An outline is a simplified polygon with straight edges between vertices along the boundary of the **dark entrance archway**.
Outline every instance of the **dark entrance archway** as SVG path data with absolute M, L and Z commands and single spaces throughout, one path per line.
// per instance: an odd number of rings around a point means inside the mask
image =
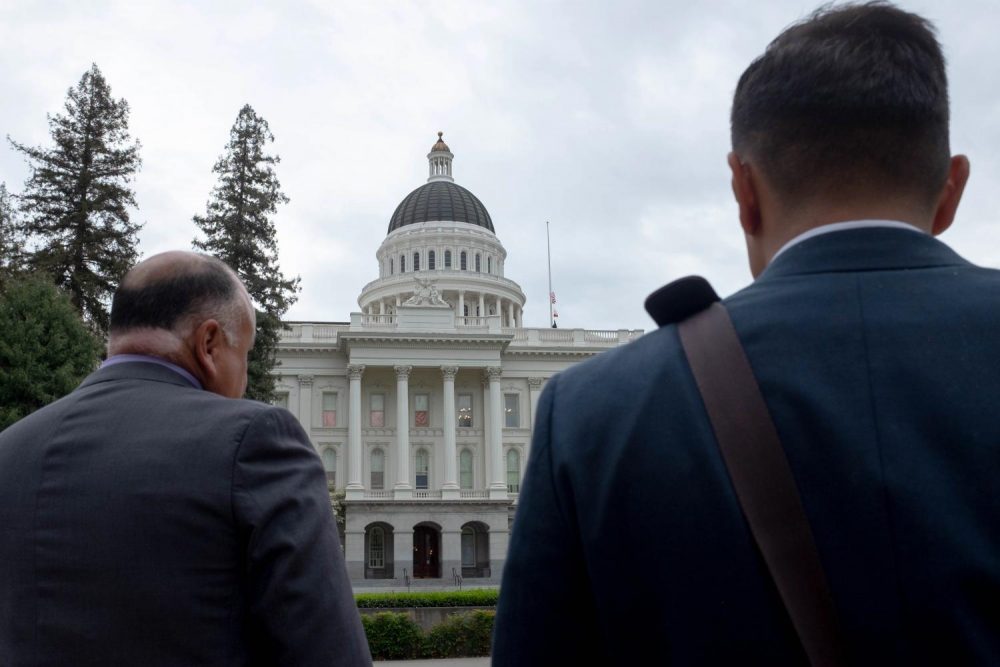
M 419 524 L 414 528 L 413 543 L 413 572 L 415 578 L 441 578 L 440 557 L 440 530 L 432 524 Z

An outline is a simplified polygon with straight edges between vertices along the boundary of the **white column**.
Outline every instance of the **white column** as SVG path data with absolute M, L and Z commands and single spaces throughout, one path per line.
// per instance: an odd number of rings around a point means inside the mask
M 508 301 L 508 326 L 513 328 L 517 326 L 515 320 L 514 301 Z
M 464 317 L 465 314 L 464 309 L 464 290 L 459 290 L 458 293 L 459 298 L 458 305 L 458 311 L 456 315 L 458 317 Z
M 397 459 L 397 480 L 394 487 L 394 497 L 408 499 L 412 497 L 412 485 L 409 479 L 409 459 L 410 455 L 409 432 L 408 378 L 413 366 L 402 365 L 394 367 L 397 379 L 396 404 Z
M 528 377 L 530 408 L 529 424 L 532 429 L 536 422 L 536 418 L 537 406 L 541 389 L 543 378 L 537 377 Z
M 401 303 L 401 299 L 400 295 L 396 295 L 395 298 L 395 304 L 397 311 Z
M 503 499 L 507 497 L 507 487 L 504 481 L 503 474 L 504 470 L 502 448 L 502 411 L 500 382 L 503 370 L 499 367 L 488 367 L 486 370 L 489 386 L 490 420 L 488 445 L 491 464 L 491 481 L 489 489 L 490 499 L 496 498 Z
M 498 318 L 498 321 L 502 323 L 502 318 L 503 314 L 502 312 L 501 297 L 496 295 L 495 306 L 495 313 Z
M 312 420 L 311 415 L 312 409 L 312 387 L 314 378 L 310 375 L 300 375 L 298 378 L 300 388 L 299 395 L 299 404 L 298 417 L 302 426 L 311 439 L 311 434 Z
M 479 294 L 479 313 L 478 313 L 480 317 L 486 317 L 485 304 L 485 294 L 481 292 Z
M 523 328 L 523 309 L 519 306 L 516 310 L 516 314 L 517 326 L 519 328 Z
M 386 311 L 386 305 L 384 300 L 380 298 L 379 303 L 379 313 L 380 315 L 384 315 Z
M 460 495 L 459 486 L 457 482 L 457 467 L 456 436 L 457 422 L 455 410 L 455 378 L 459 368 L 452 366 L 441 366 L 443 381 L 443 408 L 444 422 L 443 426 L 444 440 L 445 476 L 442 492 L 442 499 L 457 499 Z
M 349 476 L 346 494 L 346 498 L 357 499 L 362 498 L 364 494 L 364 486 L 362 480 L 361 411 L 361 380 L 365 367 L 364 365 L 348 365 L 347 369 L 349 380 L 349 449 L 348 458 Z

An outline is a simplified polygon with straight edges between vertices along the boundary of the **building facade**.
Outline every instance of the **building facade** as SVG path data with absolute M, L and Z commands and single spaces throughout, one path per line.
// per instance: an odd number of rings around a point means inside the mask
M 451 152 L 440 135 L 429 154 L 429 181 L 406 196 L 391 216 L 388 233 L 376 253 L 379 277 L 364 286 L 348 323 L 292 322 L 280 341 L 277 369 L 279 400 L 299 418 L 321 456 L 331 486 L 344 490 L 346 524 L 343 538 L 348 572 L 355 587 L 499 582 L 539 395 L 547 379 L 576 362 L 639 337 L 642 331 L 527 328 L 521 323 L 525 296 L 519 285 L 503 275 L 506 255 L 486 208 L 471 192 L 453 182 Z

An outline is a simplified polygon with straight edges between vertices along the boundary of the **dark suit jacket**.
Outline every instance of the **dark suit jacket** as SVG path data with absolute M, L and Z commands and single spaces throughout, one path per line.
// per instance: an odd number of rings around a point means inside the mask
M 753 284 L 725 301 L 775 422 L 803 500 L 855 664 L 1000 664 L 1000 351 L 1000 272 L 975 267 L 929 236 L 898 229 L 865 229 L 820 235 L 787 250 Z M 739 508 L 673 324 L 569 370 L 549 382 L 540 400 L 531 454 L 513 529 L 496 622 L 494 665 L 645 664 L 648 650 L 661 664 L 801 664 L 805 659 Z
M 285 410 L 246 400 L 231 400 L 194 388 L 172 370 L 149 363 L 123 363 L 94 372 L 75 392 L 0 432 L 0 666 L 13 667 L 43 665 L 104 666 L 369 665 L 370 656 L 347 579 L 321 463 L 296 419 Z

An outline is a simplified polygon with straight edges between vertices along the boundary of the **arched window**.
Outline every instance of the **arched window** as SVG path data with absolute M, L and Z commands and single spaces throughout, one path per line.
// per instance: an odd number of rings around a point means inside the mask
M 426 449 L 419 449 L 416 455 L 416 462 L 415 469 L 416 473 L 415 488 L 419 490 L 424 490 L 428 489 L 429 470 L 429 455 Z
M 413 252 L 413 271 L 420 271 L 420 254 L 417 252 Z
M 405 255 L 401 255 L 400 260 L 400 269 L 401 273 L 405 273 L 406 272 L 406 268 Z
M 481 272 L 481 256 L 478 252 L 475 257 L 475 271 L 477 272 Z
M 370 461 L 371 474 L 370 477 L 370 486 L 372 490 L 380 490 L 384 489 L 384 469 L 385 465 L 384 454 L 381 449 L 376 449 L 371 452 Z
M 465 251 L 461 251 L 460 256 L 460 270 L 467 270 L 467 255 Z
M 491 274 L 492 274 L 492 257 L 488 256 L 487 259 L 487 272 Z
M 326 476 L 329 486 L 336 486 L 336 454 L 334 450 L 328 448 L 323 450 L 322 457 L 323 464 L 326 474 Z
M 394 259 L 392 258 L 390 258 L 390 275 L 394 274 Z
M 430 250 L 428 253 L 428 270 L 435 270 L 436 266 L 436 254 L 434 250 Z
M 471 452 L 467 449 L 462 449 L 460 456 L 460 488 L 470 490 L 473 488 L 473 457 Z
M 369 540 L 369 567 L 379 569 L 385 567 L 385 536 L 383 528 L 379 526 L 371 528 Z
M 452 266 L 452 256 L 450 250 L 445 250 L 444 257 L 444 268 L 449 270 Z
M 507 485 L 509 493 L 518 493 L 520 480 L 520 456 L 518 451 L 514 449 L 510 449 L 507 454 L 506 460 L 507 468 Z

